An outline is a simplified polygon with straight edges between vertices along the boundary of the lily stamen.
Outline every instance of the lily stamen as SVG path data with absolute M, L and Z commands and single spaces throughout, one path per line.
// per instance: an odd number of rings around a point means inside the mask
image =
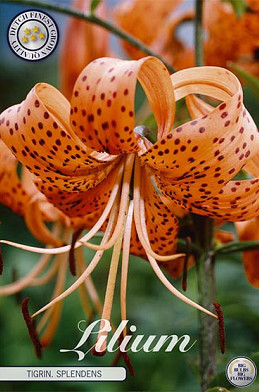
M 54 247 L 63 246 L 64 242 L 55 236 L 47 227 L 43 221 L 42 216 L 42 211 L 39 204 L 39 200 L 37 199 L 30 202 L 27 207 L 25 211 L 25 221 L 28 228 L 34 236 L 36 238 L 40 241 L 46 244 L 56 246 Z
M 46 254 L 48 255 L 43 255 L 31 271 L 26 275 L 17 281 L 13 283 L 5 285 L 0 287 L 0 295 L 2 296 L 15 294 L 29 286 L 34 286 L 43 284 L 53 277 L 57 269 L 56 265 L 53 261 L 51 268 L 51 271 L 53 268 L 53 273 L 51 273 L 51 277 L 47 276 L 47 279 L 43 279 L 43 277 L 38 277 L 39 275 L 49 263 L 51 259 L 52 255 Z M 53 235 L 57 238 L 59 234 L 60 236 L 61 228 L 60 224 L 55 224 L 53 230 Z
M 101 259 L 104 252 L 103 250 L 99 250 L 101 251 L 97 251 L 91 262 L 78 279 L 67 289 L 60 295 L 51 301 L 49 303 L 32 315 L 32 317 L 34 317 L 46 310 L 52 306 L 56 303 L 62 300 L 76 290 L 85 280 L 91 274 L 98 264 Z M 108 240 L 113 230 L 115 218 L 117 214 L 117 207 L 116 202 L 112 209 L 111 214 L 106 230 L 102 239 L 101 244 L 106 243 Z
M 136 225 L 137 230 L 140 241 L 147 254 L 153 257 L 159 261 L 167 261 L 176 260 L 182 257 L 186 254 L 177 254 L 162 256 L 153 251 L 151 247 L 148 243 L 145 236 L 143 231 L 143 227 L 146 226 L 145 218 L 145 205 L 141 190 L 139 184 L 140 172 L 139 174 L 138 169 L 135 169 L 135 174 L 134 197 L 135 206 L 134 213 L 134 218 Z M 135 167 L 138 165 L 136 163 Z
M 123 236 L 124 234 L 124 228 L 123 226 L 120 235 L 116 241 L 114 245 L 113 250 L 108 278 L 104 303 L 101 319 L 106 321 L 110 321 L 115 287 L 121 249 Z M 100 331 L 98 335 L 97 341 L 104 337 L 106 339 L 102 341 L 101 347 L 100 345 L 98 352 L 106 352 L 107 332 L 108 331 L 102 332 L 104 325 L 102 320 L 100 327 Z M 124 214 L 124 220 L 123 225 L 125 225 L 125 221 L 127 214 Z
M 123 180 L 121 193 L 120 200 L 119 213 L 117 223 L 113 233 L 110 239 L 104 246 L 92 244 L 84 241 L 84 245 L 91 249 L 98 250 L 106 250 L 113 246 L 121 233 L 125 218 L 125 215 L 128 208 L 128 202 L 133 166 L 135 158 L 135 154 L 131 154 L 127 156 L 125 164 Z
M 103 306 L 100 299 L 90 274 L 86 279 L 85 278 L 84 285 L 89 296 L 91 300 L 95 310 L 99 315 L 101 315 Z M 78 248 L 77 251 L 78 274 L 78 276 L 82 274 L 85 268 L 85 265 L 83 252 L 83 248 Z
M 81 239 L 77 241 L 75 245 L 75 249 L 81 246 L 87 241 L 91 239 L 100 229 L 104 223 L 108 216 L 114 203 L 116 197 L 119 189 L 121 185 L 121 180 L 123 173 L 124 165 L 123 163 L 119 166 L 118 170 L 117 178 L 110 196 L 108 203 L 107 203 L 103 212 L 101 216 L 97 222 L 88 233 L 84 235 Z M 6 240 L 0 240 L 0 244 L 1 243 L 15 247 L 22 250 L 40 254 L 48 254 L 55 255 L 69 252 L 71 247 L 72 246 L 68 245 L 56 248 L 42 248 L 25 245 Z
M 130 251 L 130 245 L 132 225 L 133 221 L 134 202 L 135 201 L 131 200 L 129 206 L 128 213 L 125 225 L 125 231 L 123 239 L 122 259 L 121 266 L 121 278 L 120 295 L 121 317 L 122 320 L 126 320 L 126 304 L 127 284 L 128 270 Z M 123 331 L 123 336 L 126 336 L 126 326 Z
M 26 275 L 22 278 L 13 283 L 5 285 L 0 287 L 0 294 L 1 296 L 5 296 L 15 294 L 24 289 L 33 283 L 34 278 L 40 274 L 43 269 L 47 266 L 51 259 L 51 255 L 43 255 L 40 259 L 39 261 L 33 269 Z
M 55 275 L 58 270 L 59 266 L 58 260 L 55 258 L 54 258 L 48 270 L 43 275 L 35 277 L 30 283 L 30 286 L 36 287 L 41 286 L 49 282 Z M 43 255 L 46 256 L 51 257 L 51 255 Z
M 54 336 L 56 330 L 58 326 L 62 308 L 62 302 L 57 304 L 51 309 L 48 310 L 52 311 L 49 316 L 50 320 L 48 325 L 42 337 L 41 338 L 41 342 L 43 346 L 48 346 Z M 54 298 L 60 294 L 64 289 L 66 279 L 67 271 L 67 264 L 66 255 L 59 255 L 59 268 L 55 288 L 53 293 L 52 298 Z M 39 323 L 37 330 L 40 332 L 44 327 L 45 323 Z M 42 321 L 43 317 L 41 320 Z
M 184 302 L 193 307 L 217 319 L 217 316 L 188 298 L 178 291 L 169 281 L 165 276 L 158 265 L 154 257 L 153 257 L 147 252 L 147 256 L 152 268 L 159 279 L 167 289 L 173 293 L 177 297 Z M 134 197 L 138 198 L 140 193 L 141 185 L 141 171 L 140 166 L 137 161 L 135 165 L 134 188 Z M 142 227 L 144 238 L 149 245 L 148 235 L 146 225 L 143 225 Z M 138 229 L 137 225 L 136 227 L 137 231 Z M 143 213 L 146 211 L 144 209 Z

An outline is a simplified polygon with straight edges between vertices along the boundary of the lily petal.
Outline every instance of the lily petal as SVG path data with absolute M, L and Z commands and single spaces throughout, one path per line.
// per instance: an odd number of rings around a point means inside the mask
M 78 211 L 82 207 L 81 215 L 93 212 L 100 208 L 101 194 L 105 200 L 116 176 L 116 172 L 108 176 L 117 163 L 114 159 L 101 161 L 90 155 L 91 151 L 84 146 L 70 128 L 69 121 L 70 106 L 67 100 L 52 86 L 45 84 L 37 84 L 20 106 L 16 105 L 4 112 L 1 116 L 1 136 L 3 140 L 12 151 L 20 162 L 36 177 L 35 182 L 39 190 L 44 193 L 53 204 L 66 214 L 72 217 L 77 215 Z M 108 177 L 110 182 L 106 190 L 103 183 L 97 190 L 97 195 L 94 190 L 89 194 L 88 205 L 85 198 L 88 190 L 98 185 Z
M 137 80 L 140 82 L 147 96 L 157 122 L 159 135 L 167 134 L 171 129 L 174 117 L 174 95 L 168 72 L 160 61 L 152 57 L 148 57 L 138 61 L 125 61 L 109 58 L 98 59 L 89 64 L 80 75 L 75 85 L 71 102 L 71 125 L 81 141 L 94 150 L 111 154 L 129 153 L 138 151 L 139 147 L 134 134 L 135 119 L 134 110 L 135 92 Z
M 259 257 L 259 250 L 255 250 L 253 251 L 249 251 L 243 252 L 242 257 L 244 267 L 246 276 L 249 282 L 255 287 L 259 288 L 259 267 L 258 263 Z M 259 241 L 259 219 L 258 217 L 248 221 L 235 223 L 235 226 L 237 230 L 238 236 L 240 241 Z
M 20 215 L 24 215 L 25 209 L 30 197 L 29 195 L 23 187 L 19 178 L 17 174 L 17 166 L 18 162 L 5 144 L 0 140 L 0 203 L 4 204 Z
M 223 221 L 241 221 L 248 220 L 259 214 L 259 178 L 254 179 L 237 181 L 229 181 L 219 192 L 217 196 L 205 201 L 202 205 L 198 203 L 194 203 L 190 209 L 191 211 L 201 215 L 205 215 L 213 218 L 217 218 Z
M 106 165 L 106 162 L 100 162 L 88 155 L 91 153 L 80 141 L 73 132 L 69 124 L 70 107 L 69 103 L 61 93 L 53 87 L 44 83 L 39 83 L 30 92 L 24 101 L 19 105 L 14 106 L 2 113 L 1 118 L 1 135 L 3 140 L 16 156 L 19 161 L 26 166 L 29 166 L 31 171 L 38 177 L 40 177 L 49 171 L 57 174 L 74 176 L 86 174 L 94 168 L 99 168 Z
M 182 125 L 157 142 L 156 144 L 140 157 L 141 161 L 153 169 L 158 187 L 165 196 L 177 200 L 177 204 L 192 211 L 192 204 L 197 202 L 203 203 L 220 191 L 223 186 L 229 182 L 250 159 L 258 153 L 259 135 L 257 129 L 251 117 L 242 105 L 242 90 L 238 79 L 229 71 L 215 67 L 201 67 L 199 68 L 180 71 L 171 77 L 174 86 L 176 99 L 179 99 L 189 94 L 198 93 L 211 96 L 217 99 L 226 100 L 216 108 L 202 117 Z M 209 111 L 209 107 L 205 105 L 205 109 Z

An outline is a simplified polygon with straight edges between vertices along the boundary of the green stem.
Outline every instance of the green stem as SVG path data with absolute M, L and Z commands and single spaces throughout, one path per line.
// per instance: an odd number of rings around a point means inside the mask
M 213 250 L 214 222 L 210 218 L 194 215 L 193 216 L 195 230 L 197 234 L 196 243 L 203 251 L 202 255 L 197 259 L 196 266 L 197 275 L 198 297 L 199 304 L 211 311 L 214 311 L 213 303 L 215 300 L 215 280 L 214 261 Z M 209 317 L 200 311 L 198 314 L 199 332 L 200 358 L 201 392 L 206 391 L 209 386 L 210 382 L 216 374 L 216 353 L 217 331 L 217 324 L 213 318 Z
M 76 9 L 68 7 L 64 5 L 58 4 L 54 4 L 46 2 L 34 0 L 5 0 L 2 2 L 9 3 L 16 3 L 34 7 L 38 7 L 52 11 L 57 12 L 77 18 L 81 19 L 86 21 L 100 26 L 109 31 L 113 34 L 128 42 L 132 45 L 148 55 L 156 57 L 164 63 L 167 68 L 169 72 L 174 73 L 176 70 L 159 55 L 143 44 L 142 42 L 126 32 L 117 27 L 111 23 L 104 20 L 94 15 L 90 14 L 86 14 Z
M 196 267 L 197 275 L 198 297 L 199 304 L 209 310 L 213 311 L 213 305 L 216 295 L 215 282 L 214 259 L 213 245 L 214 233 L 214 220 L 203 216 L 193 215 L 193 219 L 197 235 L 196 240 L 196 245 L 203 251 L 201 256 L 197 258 Z M 198 316 L 199 330 L 200 358 L 201 391 L 204 392 L 208 389 L 210 382 L 216 374 L 216 353 L 217 331 L 217 324 L 214 319 L 209 317 L 203 313 L 199 312 Z M 196 0 L 195 9 L 196 9 L 195 22 L 195 66 L 203 66 L 203 31 L 202 22 L 203 0 Z
M 201 66 L 204 64 L 203 59 L 203 28 L 202 24 L 203 6 L 203 0 L 196 0 L 195 9 L 195 65 L 197 66 Z

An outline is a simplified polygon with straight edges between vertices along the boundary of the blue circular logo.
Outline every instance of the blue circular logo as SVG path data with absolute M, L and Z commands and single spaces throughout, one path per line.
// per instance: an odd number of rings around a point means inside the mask
M 10 48 L 16 55 L 25 60 L 34 61 L 42 60 L 51 54 L 55 49 L 57 45 L 59 36 L 58 28 L 53 18 L 44 12 L 36 10 L 28 10 L 17 15 L 10 24 L 8 30 L 8 40 Z

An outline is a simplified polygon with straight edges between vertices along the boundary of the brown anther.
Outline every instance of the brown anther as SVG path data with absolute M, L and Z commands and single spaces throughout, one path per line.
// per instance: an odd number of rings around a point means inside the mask
M 81 234 L 84 229 L 85 228 L 81 227 L 74 231 L 74 232 L 72 236 L 71 247 L 69 253 L 69 263 L 70 271 L 73 276 L 76 276 L 76 262 L 74 252 L 74 248 L 77 241 Z
M 130 358 L 126 352 L 123 352 L 119 350 L 117 354 L 112 363 L 112 366 L 117 366 L 118 363 L 121 357 L 123 359 L 131 375 L 131 376 L 135 376 L 135 374 Z M 123 335 L 121 334 L 118 340 L 119 345 L 119 347 L 122 342 L 123 340 Z
M 106 350 L 100 351 L 96 351 L 95 347 L 93 347 L 91 351 L 93 355 L 98 356 L 104 356 L 106 354 Z
M 224 315 L 220 304 L 216 302 L 213 303 L 213 304 L 215 308 L 218 318 L 219 331 L 220 345 L 221 353 L 223 354 L 225 353 L 226 345 L 225 335 L 224 320 Z
M 21 305 L 22 313 L 27 326 L 28 332 L 35 349 L 36 356 L 40 359 L 41 359 L 42 355 L 42 346 L 35 328 L 35 320 L 32 319 L 29 313 L 28 309 L 28 305 L 29 297 L 26 297 L 23 301 Z

